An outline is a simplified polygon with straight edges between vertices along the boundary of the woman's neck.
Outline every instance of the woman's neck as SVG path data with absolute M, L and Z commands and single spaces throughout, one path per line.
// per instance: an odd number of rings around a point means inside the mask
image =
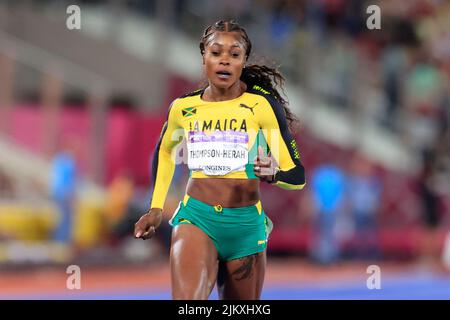
M 213 102 L 231 100 L 241 96 L 246 89 L 246 85 L 242 81 L 238 81 L 229 88 L 219 88 L 215 86 L 210 83 L 208 87 L 205 90 L 202 99 L 206 101 L 210 101 Z

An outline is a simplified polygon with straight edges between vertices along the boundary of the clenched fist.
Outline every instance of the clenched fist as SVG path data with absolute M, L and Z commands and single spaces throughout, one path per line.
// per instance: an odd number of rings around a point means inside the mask
M 155 234 L 156 227 L 157 229 L 161 223 L 162 219 L 162 209 L 158 208 L 152 208 L 149 212 L 143 215 L 135 224 L 134 234 L 135 238 L 140 238 L 144 240 L 149 239 Z
M 261 146 L 258 146 L 258 154 L 255 160 L 254 165 L 254 172 L 256 176 L 260 178 L 261 181 L 264 181 L 270 183 L 274 183 L 275 175 L 278 170 L 275 160 L 270 155 L 265 156 Z

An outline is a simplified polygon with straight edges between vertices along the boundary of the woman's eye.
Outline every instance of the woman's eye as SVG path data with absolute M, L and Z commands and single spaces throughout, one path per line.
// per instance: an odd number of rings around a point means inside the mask
M 212 54 L 216 56 L 219 55 L 219 52 L 215 51 L 213 51 Z
M 235 57 L 239 57 L 239 53 L 233 53 L 232 56 Z

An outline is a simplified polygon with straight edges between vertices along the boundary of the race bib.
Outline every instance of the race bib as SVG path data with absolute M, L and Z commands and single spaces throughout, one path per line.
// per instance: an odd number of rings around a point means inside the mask
M 188 135 L 187 145 L 188 153 L 188 166 L 190 170 L 201 171 L 208 175 L 224 175 L 231 172 L 241 171 L 245 171 L 245 167 L 248 162 L 248 134 L 243 132 L 235 131 L 217 131 L 207 134 L 204 132 L 198 132 L 190 131 Z

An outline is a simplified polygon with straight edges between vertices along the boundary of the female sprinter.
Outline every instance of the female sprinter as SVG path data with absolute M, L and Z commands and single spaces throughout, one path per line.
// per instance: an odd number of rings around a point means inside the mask
M 259 181 L 264 181 L 286 189 L 297 190 L 305 186 L 305 174 L 295 142 L 288 127 L 294 118 L 275 86 L 283 84 L 284 78 L 275 69 L 258 65 L 245 65 L 253 47 L 245 30 L 233 21 L 218 21 L 204 31 L 200 44 L 200 50 L 208 82 L 206 87 L 183 96 L 173 101 L 170 108 L 157 145 L 152 168 L 154 187 L 150 210 L 139 219 L 135 226 L 134 234 L 136 238 L 150 239 L 162 220 L 162 211 L 175 168 L 174 149 L 181 141 L 175 132 L 180 129 L 187 142 L 187 155 L 190 177 L 185 195 L 169 223 L 173 226 L 170 257 L 172 293 L 172 299 L 207 299 L 217 281 L 220 299 L 260 299 L 265 273 L 267 240 L 272 224 L 261 207 L 259 187 Z M 260 143 L 267 143 L 272 156 L 264 156 Z

